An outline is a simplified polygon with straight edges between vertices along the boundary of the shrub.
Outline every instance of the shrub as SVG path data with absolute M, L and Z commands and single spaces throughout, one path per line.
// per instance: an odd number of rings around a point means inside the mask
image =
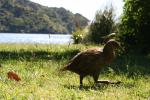
M 79 28 L 74 32 L 72 33 L 72 37 L 74 41 L 75 44 L 81 43 L 86 44 L 90 43 L 89 36 L 88 32 L 89 34 L 89 26 L 86 27 L 82 29 L 83 28 Z
M 97 43 L 103 43 L 104 39 L 103 37 L 107 36 L 109 34 L 115 32 L 116 25 L 115 27 L 114 12 L 112 5 L 109 9 L 107 8 L 104 9 L 104 11 L 97 11 L 96 16 L 95 14 L 95 18 L 94 20 L 91 24 L 89 32 L 89 36 L 92 42 Z
M 127 49 L 130 50 L 134 51 L 134 52 L 138 50 L 139 51 L 142 53 L 146 53 L 150 51 L 150 19 L 150 5 L 150 0 L 143 0 L 145 1 L 137 0 L 125 0 L 125 2 L 123 14 L 121 21 L 120 32 L 120 40 L 122 40 Z
M 81 42 L 83 38 L 83 29 L 79 28 L 74 32 L 72 33 L 72 37 L 75 44 L 81 43 Z

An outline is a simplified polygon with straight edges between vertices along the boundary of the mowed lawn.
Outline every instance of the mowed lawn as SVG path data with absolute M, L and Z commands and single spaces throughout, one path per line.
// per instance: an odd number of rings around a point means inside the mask
M 126 54 L 117 57 L 113 64 L 106 66 L 102 71 L 100 75 L 99 79 L 104 80 L 118 80 L 123 82 L 118 85 L 94 84 L 92 77 L 86 77 L 83 82 L 84 85 L 82 89 L 79 88 L 79 77 L 77 74 L 70 72 L 66 72 L 60 73 L 59 69 L 65 66 L 70 59 L 79 52 L 84 50 L 96 46 L 76 45 L 50 45 L 28 44 L 0 44 L 0 65 L 1 63 L 0 72 L 0 100 L 32 100 L 150 100 L 150 55 L 144 56 L 142 55 Z M 7 74 L 9 71 L 13 71 L 21 77 L 21 81 L 17 81 L 8 79 Z

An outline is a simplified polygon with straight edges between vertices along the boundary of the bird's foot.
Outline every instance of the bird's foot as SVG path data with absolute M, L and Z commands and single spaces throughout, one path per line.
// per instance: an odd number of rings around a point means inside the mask
M 80 85 L 79 88 L 81 91 L 83 89 L 83 85 Z
M 119 84 L 123 82 L 119 81 L 116 81 L 104 80 L 99 80 L 95 83 L 99 83 L 110 84 Z

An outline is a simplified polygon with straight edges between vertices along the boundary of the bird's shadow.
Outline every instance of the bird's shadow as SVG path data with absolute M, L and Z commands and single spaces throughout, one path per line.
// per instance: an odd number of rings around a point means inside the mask
M 80 90 L 87 91 L 91 90 L 98 91 L 102 91 L 106 90 L 109 86 L 116 86 L 114 87 L 118 86 L 116 87 L 123 86 L 120 84 L 95 84 L 91 85 L 85 85 L 81 86 L 77 85 L 64 85 L 65 88 L 69 89 Z
M 64 85 L 64 87 L 68 89 L 81 90 L 87 91 L 92 90 L 103 90 L 107 88 L 107 86 L 94 86 L 96 85 L 90 86 L 85 86 L 85 85 L 81 87 L 82 86 L 72 85 Z
M 129 89 L 134 88 L 138 85 L 135 84 L 135 82 L 131 83 L 127 82 L 122 82 L 118 84 L 110 84 L 100 83 L 87 85 L 83 85 L 82 87 L 78 85 L 66 85 L 68 84 L 63 85 L 64 87 L 64 88 L 76 90 L 84 91 L 88 91 L 92 90 L 97 91 L 104 91 L 108 89 L 110 87 L 120 88 L 121 87 L 128 88 Z

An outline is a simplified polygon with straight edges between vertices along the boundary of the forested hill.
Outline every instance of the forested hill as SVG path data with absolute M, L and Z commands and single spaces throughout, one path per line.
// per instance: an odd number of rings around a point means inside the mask
M 71 12 L 63 8 L 56 8 L 46 7 L 32 2 L 28 0 L 0 0 L 0 32 L 6 32 L 29 33 L 49 33 L 56 34 L 54 33 L 61 34 L 68 34 L 75 30 L 78 27 L 83 27 L 87 26 L 89 20 L 83 16 L 79 14 L 74 14 Z

